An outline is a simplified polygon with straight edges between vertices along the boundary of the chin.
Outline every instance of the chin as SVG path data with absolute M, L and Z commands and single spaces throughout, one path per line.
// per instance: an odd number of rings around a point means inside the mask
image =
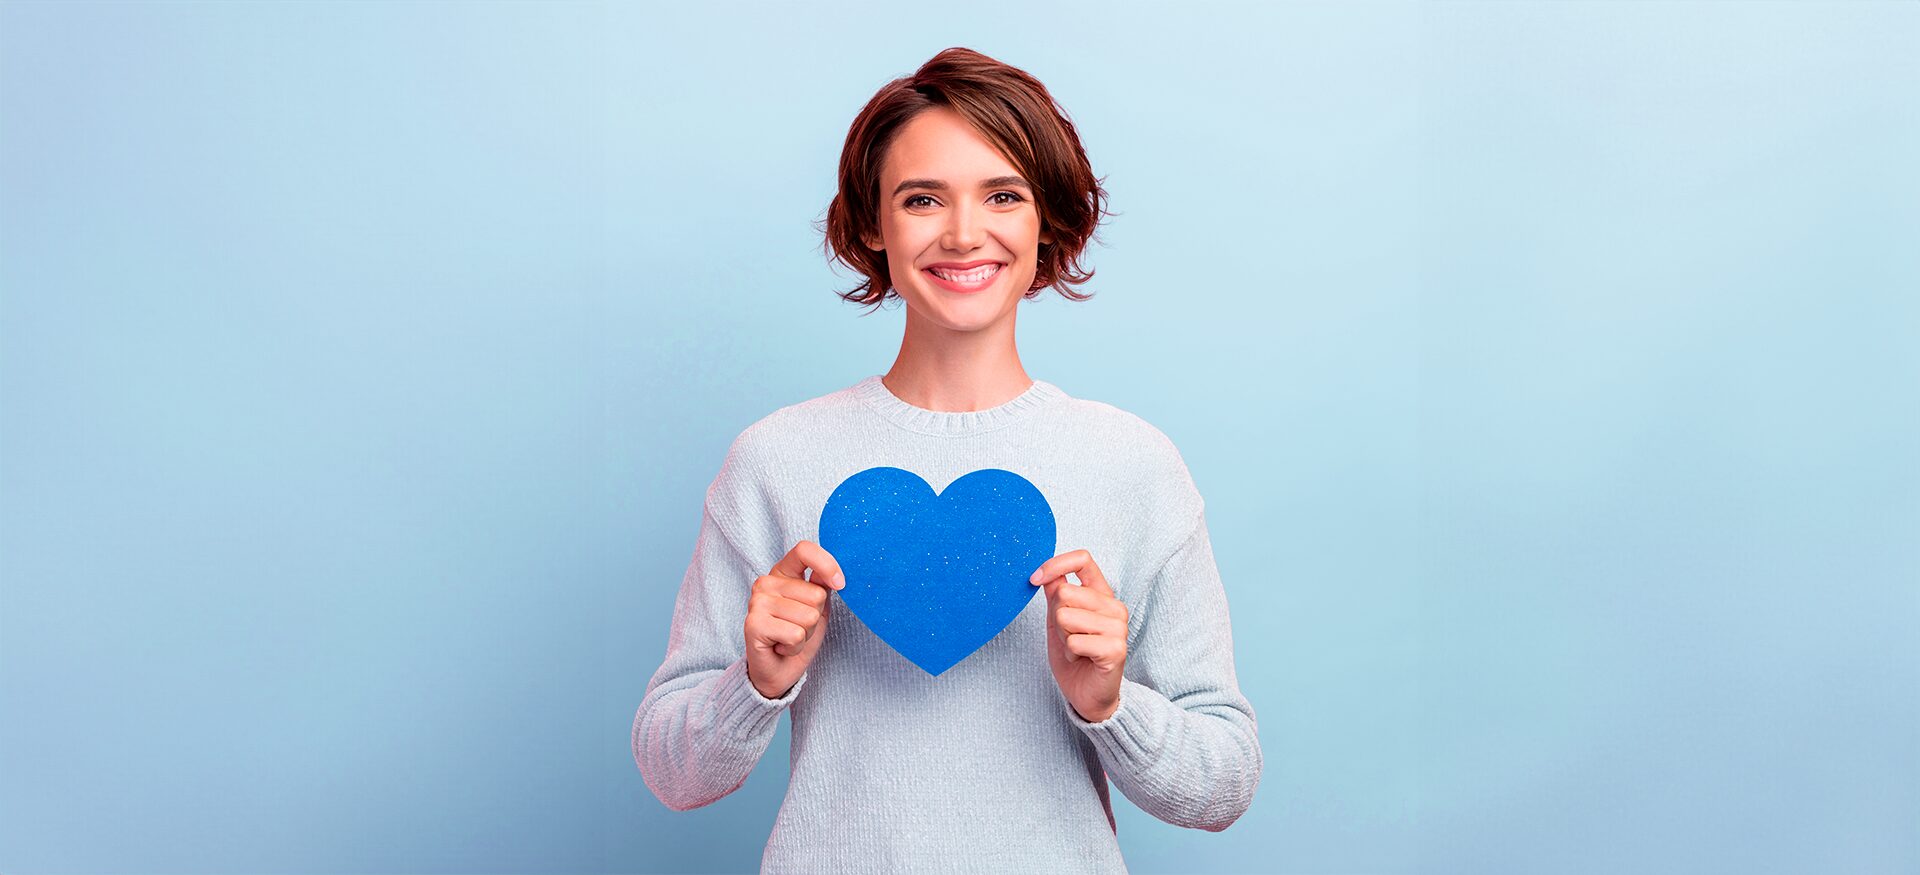
M 923 308 L 924 312 L 934 317 L 935 321 L 951 330 L 962 331 L 972 331 L 986 328 L 1000 321 L 1008 315 L 1009 303 L 1004 299 L 993 301 L 982 299 L 942 300 L 935 298 L 937 302 Z M 943 293 L 934 292 L 937 296 Z

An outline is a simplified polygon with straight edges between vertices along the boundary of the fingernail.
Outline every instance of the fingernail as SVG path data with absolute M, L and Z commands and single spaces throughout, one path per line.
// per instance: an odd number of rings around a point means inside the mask
M 845 585 L 845 581 L 844 572 L 837 571 L 831 578 L 830 583 L 836 590 L 843 589 Z
M 1037 585 L 1041 582 L 1041 572 L 1037 570 L 1030 576 L 1030 583 Z

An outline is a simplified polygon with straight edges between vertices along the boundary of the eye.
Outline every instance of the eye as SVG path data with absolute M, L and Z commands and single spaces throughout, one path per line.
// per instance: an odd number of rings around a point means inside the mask
M 911 208 L 918 205 L 917 202 L 924 198 L 929 201 L 933 201 L 930 196 L 923 194 L 917 194 L 909 197 L 903 202 L 903 206 Z
M 992 197 L 1005 196 L 1011 200 L 998 202 L 1004 204 L 1018 203 L 1024 201 L 1022 197 L 1016 193 L 1008 191 L 996 192 Z

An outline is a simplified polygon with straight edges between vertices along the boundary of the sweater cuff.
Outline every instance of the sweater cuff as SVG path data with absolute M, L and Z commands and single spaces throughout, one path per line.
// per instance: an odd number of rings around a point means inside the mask
M 714 691 L 713 699 L 720 724 L 725 727 L 738 739 L 750 740 L 771 732 L 777 723 L 779 716 L 792 702 L 806 682 L 811 671 L 805 672 L 785 694 L 778 698 L 768 699 L 754 687 L 748 675 L 746 659 L 743 655 L 724 670 Z
M 1164 754 L 1164 739 L 1177 718 L 1179 707 L 1152 688 L 1123 677 L 1116 711 L 1098 723 L 1084 720 L 1068 703 L 1063 703 L 1068 713 L 1068 719 L 1091 740 L 1110 770 L 1138 775 Z

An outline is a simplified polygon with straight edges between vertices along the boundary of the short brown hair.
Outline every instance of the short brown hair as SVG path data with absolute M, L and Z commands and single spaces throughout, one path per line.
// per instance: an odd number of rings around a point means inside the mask
M 891 81 L 872 97 L 851 125 L 840 157 L 837 194 L 830 203 L 824 225 L 824 247 L 830 259 L 849 266 L 865 277 L 857 287 L 837 294 L 851 303 L 876 306 L 899 294 L 892 289 L 886 252 L 869 249 L 862 241 L 878 235 L 880 168 L 890 144 L 907 122 L 930 107 L 946 106 L 964 117 L 1006 156 L 1031 184 L 1042 227 L 1055 238 L 1040 251 L 1034 282 L 1022 296 L 1031 300 L 1050 285 L 1072 301 L 1091 298 L 1070 288 L 1092 279 L 1093 269 L 1081 270 L 1079 260 L 1106 210 L 1107 194 L 1093 173 L 1075 127 L 1041 82 L 1024 71 L 967 48 L 953 47 L 939 52 L 912 75 Z

